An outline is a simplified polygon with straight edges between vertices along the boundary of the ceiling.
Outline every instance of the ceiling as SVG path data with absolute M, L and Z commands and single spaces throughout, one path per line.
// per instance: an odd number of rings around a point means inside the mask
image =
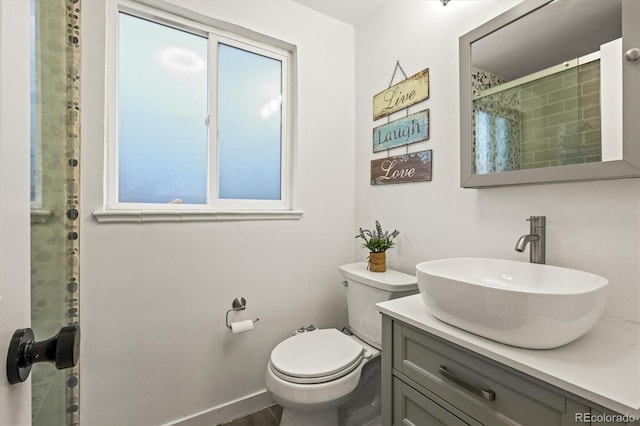
M 530 73 L 597 50 L 602 42 L 620 37 L 621 30 L 620 16 L 621 0 L 564 0 L 553 2 L 542 9 L 546 13 L 533 13 L 529 19 L 521 20 L 474 43 L 473 50 L 473 66 L 511 80 Z M 383 5 L 394 0 L 292 0 L 302 5 L 343 22 L 354 25 L 367 18 L 370 14 Z
M 390 0 L 293 0 L 298 3 L 343 22 L 354 25 L 364 19 L 376 9 Z

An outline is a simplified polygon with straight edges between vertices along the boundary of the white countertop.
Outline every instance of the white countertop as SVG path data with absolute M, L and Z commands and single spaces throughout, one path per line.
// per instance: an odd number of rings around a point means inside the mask
M 592 330 L 577 340 L 559 348 L 547 350 L 533 350 L 513 347 L 486 339 L 441 322 L 432 315 L 419 294 L 377 304 L 378 310 L 382 313 L 529 375 L 616 412 L 640 418 L 640 328 L 638 324 L 610 317 L 602 317 Z

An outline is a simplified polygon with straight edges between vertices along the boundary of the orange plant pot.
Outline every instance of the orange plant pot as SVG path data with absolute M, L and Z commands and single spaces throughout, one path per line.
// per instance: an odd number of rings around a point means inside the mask
M 370 252 L 368 259 L 368 267 L 370 271 L 375 272 L 386 272 L 386 252 Z

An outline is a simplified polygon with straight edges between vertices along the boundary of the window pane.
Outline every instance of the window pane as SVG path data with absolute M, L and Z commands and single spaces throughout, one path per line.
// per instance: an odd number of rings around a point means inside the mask
M 176 199 L 188 204 L 203 204 L 207 202 L 208 171 L 208 133 L 205 121 L 207 114 L 207 39 L 199 36 L 137 18 L 121 13 L 119 20 L 120 29 L 118 67 L 118 202 L 167 203 Z
M 30 122 L 30 172 L 31 180 L 30 184 L 31 202 L 36 203 L 40 202 L 40 191 L 38 179 L 41 172 L 39 167 L 37 155 L 38 147 L 38 137 L 37 133 L 38 129 L 37 122 L 39 112 L 37 108 L 37 97 L 38 93 L 37 80 L 36 56 L 37 52 L 36 47 L 37 29 L 36 25 L 35 0 L 32 0 L 30 7 L 30 47 L 31 51 L 30 60 L 30 95 L 31 99 Z
M 227 199 L 281 200 L 281 138 L 282 62 L 277 60 L 223 44 L 219 44 L 218 105 L 219 149 L 219 198 Z

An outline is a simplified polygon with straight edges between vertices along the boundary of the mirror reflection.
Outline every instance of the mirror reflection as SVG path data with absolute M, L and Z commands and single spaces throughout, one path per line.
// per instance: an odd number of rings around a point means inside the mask
M 474 174 L 481 174 L 622 159 L 622 0 L 556 0 L 493 32 L 471 44 L 472 115 L 472 154 Z

